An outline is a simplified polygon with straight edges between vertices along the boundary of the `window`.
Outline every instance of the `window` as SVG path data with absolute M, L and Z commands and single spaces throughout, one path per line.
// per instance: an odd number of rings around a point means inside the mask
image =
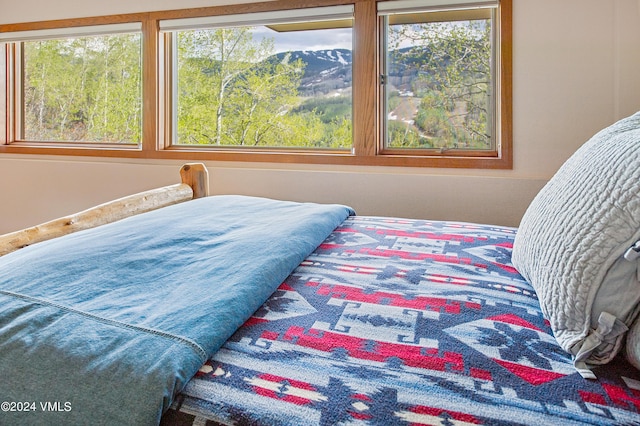
M 194 144 L 218 147 L 257 147 L 335 149 L 351 149 L 352 72 L 351 68 L 353 6 L 341 6 L 266 13 L 161 21 L 160 29 L 168 34 L 167 43 L 173 53 L 172 104 L 172 144 L 177 146 Z
M 71 32 L 49 31 L 36 31 L 13 34 L 16 48 L 17 71 L 21 77 L 15 80 L 15 92 L 23 95 L 17 97 L 14 109 L 17 139 L 42 142 L 92 142 L 126 144 L 139 144 L 141 140 L 141 36 L 139 26 L 123 25 L 107 26 L 102 27 L 78 28 Z
M 426 167 L 511 168 L 511 0 L 404 0 L 382 1 L 315 0 L 303 6 L 293 0 L 268 2 L 34 23 L 0 25 L 0 78 L 7 82 L 0 86 L 0 152 L 153 158 Z
M 398 2 L 382 2 L 378 8 L 382 23 L 383 50 L 382 55 L 383 97 L 384 147 L 388 150 L 400 150 L 433 149 L 443 152 L 455 150 L 493 152 L 496 148 L 493 125 L 495 115 L 495 54 L 494 27 L 496 3 L 491 1 L 479 6 L 433 5 L 429 8 L 429 2 L 403 2 L 403 7 L 397 8 Z M 413 6 L 425 8 L 416 10 Z

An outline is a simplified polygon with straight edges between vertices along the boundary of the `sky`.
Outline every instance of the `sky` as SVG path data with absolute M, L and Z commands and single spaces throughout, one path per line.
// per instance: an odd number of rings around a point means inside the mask
M 278 32 L 272 30 L 265 26 L 258 26 L 254 32 L 254 39 L 258 41 L 265 37 L 273 38 L 275 43 L 275 53 L 290 51 L 310 50 L 310 51 L 341 48 L 352 50 L 352 28 L 344 28 L 304 31 Z M 453 28 L 457 26 L 469 26 L 469 21 L 460 21 L 462 22 L 434 23 L 435 28 L 440 34 L 448 28 Z M 414 43 L 408 39 L 399 47 L 412 46 Z M 482 20 L 473 22 L 479 26 L 480 35 L 482 30 Z M 420 31 L 425 31 L 421 27 Z
M 273 38 L 275 45 L 275 53 L 290 51 L 335 49 L 339 48 L 352 50 L 352 28 L 305 31 L 277 32 L 265 27 L 258 27 L 254 34 L 254 39 L 259 40 L 265 37 Z

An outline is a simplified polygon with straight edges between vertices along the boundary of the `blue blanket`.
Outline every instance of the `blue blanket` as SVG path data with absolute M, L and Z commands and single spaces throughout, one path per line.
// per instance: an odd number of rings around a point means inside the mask
M 0 413 L 1 424 L 156 424 L 174 396 L 202 365 L 273 292 L 297 265 L 321 243 L 352 211 L 345 206 L 304 204 L 237 196 L 218 196 L 195 200 L 28 247 L 0 258 L 0 400 L 10 402 Z
M 609 426 L 640 425 L 640 372 L 619 356 L 611 363 L 594 369 L 598 380 L 584 380 L 575 369 L 570 355 L 559 346 L 541 310 L 535 292 L 511 264 L 511 251 L 516 229 L 467 223 L 353 216 L 346 219 L 281 285 L 261 308 L 223 345 L 189 382 L 163 417 L 161 426 L 217 424 L 300 426 L 356 425 L 360 426 L 461 425 Z

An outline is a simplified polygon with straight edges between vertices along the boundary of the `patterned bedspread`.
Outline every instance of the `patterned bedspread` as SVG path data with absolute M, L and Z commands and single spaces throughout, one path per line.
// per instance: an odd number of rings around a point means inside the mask
M 586 381 L 573 369 L 572 362 L 555 341 L 539 307 L 534 291 L 509 263 L 515 229 L 462 223 L 436 222 L 355 216 L 347 219 L 313 254 L 306 259 L 242 328 L 237 331 L 187 385 L 163 419 L 164 424 L 187 424 L 290 425 L 469 425 L 483 424 L 572 425 L 640 424 L 640 373 L 619 357 L 611 364 L 595 369 L 598 380 Z

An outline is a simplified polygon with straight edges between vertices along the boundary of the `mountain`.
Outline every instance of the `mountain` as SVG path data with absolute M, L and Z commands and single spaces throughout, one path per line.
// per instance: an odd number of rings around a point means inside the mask
M 294 51 L 275 54 L 269 60 L 281 62 L 293 61 L 300 59 L 306 64 L 305 71 L 299 89 L 299 93 L 304 96 L 317 96 L 333 94 L 351 89 L 352 83 L 352 51 L 347 49 L 330 49 L 314 51 Z M 403 91 L 410 90 L 411 84 L 418 72 L 418 68 L 412 65 L 422 58 L 408 55 L 406 62 L 403 66 L 396 65 L 387 76 L 387 82 L 393 87 Z M 411 51 L 411 48 L 403 48 L 398 51 L 403 56 Z
M 352 54 L 350 50 L 346 49 L 330 49 L 328 50 L 308 51 L 308 50 L 278 53 L 274 56 L 280 61 L 294 61 L 298 59 L 302 59 L 307 64 L 305 72 L 311 76 L 336 67 L 350 66 L 352 62 Z
M 340 90 L 350 89 L 352 84 L 352 52 L 347 49 L 325 49 L 327 50 L 309 51 L 296 51 L 279 53 L 273 56 L 271 59 L 279 62 L 285 62 L 294 61 L 300 59 L 306 64 L 305 71 L 299 89 L 299 93 L 304 96 L 314 96 L 331 93 Z

